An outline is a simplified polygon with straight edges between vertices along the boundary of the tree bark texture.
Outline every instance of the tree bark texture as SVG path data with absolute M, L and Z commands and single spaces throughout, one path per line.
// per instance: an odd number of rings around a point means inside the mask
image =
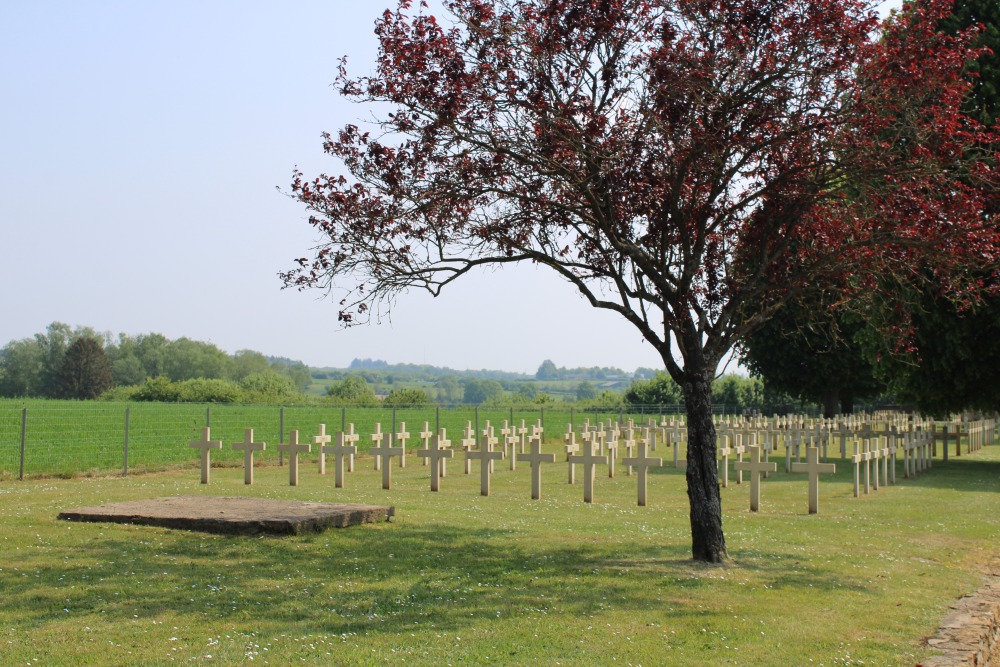
M 721 563 L 728 559 L 722 524 L 721 499 L 718 478 L 716 435 L 712 414 L 711 383 L 706 374 L 688 374 L 683 385 L 688 423 L 687 479 L 692 537 L 692 555 L 694 560 L 712 563 Z

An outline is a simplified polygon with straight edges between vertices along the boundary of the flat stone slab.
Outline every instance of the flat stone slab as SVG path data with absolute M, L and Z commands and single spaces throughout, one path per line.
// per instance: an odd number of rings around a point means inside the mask
M 58 519 L 73 521 L 126 523 L 216 533 L 242 535 L 277 534 L 281 535 L 320 532 L 330 527 L 341 528 L 359 524 L 388 521 L 395 513 L 395 507 L 374 505 L 227 497 L 196 496 L 190 495 L 111 503 L 59 513 Z

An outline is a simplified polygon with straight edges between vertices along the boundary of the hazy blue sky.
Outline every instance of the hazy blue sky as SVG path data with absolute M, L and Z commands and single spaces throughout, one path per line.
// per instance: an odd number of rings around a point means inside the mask
M 659 358 L 631 327 L 610 313 L 594 311 L 561 280 L 526 266 L 471 277 L 437 300 L 416 291 L 400 299 L 391 322 L 346 330 L 338 328 L 335 303 L 308 292 L 281 291 L 277 273 L 288 268 L 316 242 L 302 207 L 282 194 L 296 165 L 309 174 L 339 171 L 336 163 L 322 154 L 320 135 L 363 117 L 366 109 L 341 101 L 331 88 L 338 57 L 349 54 L 351 73 L 368 73 L 376 52 L 373 21 L 393 0 L 268 2 L 247 0 L 94 0 L 0 2 L 0 239 L 0 344 L 40 332 L 53 320 L 131 334 L 152 332 L 213 342 L 229 352 L 246 349 L 298 359 L 315 366 L 346 366 L 355 356 L 465 368 L 493 368 L 533 372 L 546 357 L 563 366 L 660 366 Z

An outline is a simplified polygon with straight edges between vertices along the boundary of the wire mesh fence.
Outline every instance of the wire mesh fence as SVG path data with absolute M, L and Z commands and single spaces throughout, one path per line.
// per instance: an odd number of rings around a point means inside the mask
M 468 426 L 480 433 L 488 424 L 498 431 L 505 425 L 529 428 L 540 423 L 547 439 L 559 439 L 568 428 L 578 428 L 587 419 L 591 425 L 609 420 L 624 424 L 631 418 L 638 426 L 681 411 L 681 406 L 633 406 L 629 408 L 581 408 L 563 404 L 528 407 L 426 406 L 404 407 L 357 407 L 158 403 L 118 403 L 40 400 L 0 400 L 0 478 L 50 475 L 105 474 L 154 469 L 197 462 L 198 454 L 187 445 L 201 437 L 203 427 L 210 426 L 212 439 L 223 441 L 223 450 L 213 453 L 213 460 L 239 462 L 243 457 L 231 444 L 243 441 L 245 429 L 254 429 L 254 439 L 274 445 L 288 441 L 289 431 L 298 430 L 300 442 L 311 442 L 323 423 L 329 435 L 352 426 L 361 436 L 358 449 L 363 452 L 375 444 L 369 437 L 377 428 L 383 433 L 410 433 L 410 447 L 422 445 L 421 433 L 435 433 L 445 428 L 448 437 L 458 439 Z M 272 445 L 257 458 L 265 463 L 279 463 L 283 455 Z

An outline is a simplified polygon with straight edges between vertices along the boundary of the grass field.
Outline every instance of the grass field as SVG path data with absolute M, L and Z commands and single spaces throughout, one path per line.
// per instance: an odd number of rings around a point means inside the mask
M 777 473 L 764 483 L 760 513 L 748 512 L 748 484 L 722 489 L 730 566 L 704 566 L 691 563 L 683 473 L 660 468 L 649 479 L 650 507 L 636 507 L 635 477 L 599 475 L 594 505 L 583 504 L 581 484 L 567 485 L 565 463 L 544 467 L 542 500 L 530 501 L 530 469 L 498 463 L 490 498 L 479 496 L 479 475 L 463 476 L 460 463 L 452 461 L 440 493 L 430 494 L 428 469 L 411 457 L 405 470 L 394 467 L 394 489 L 385 491 L 366 456 L 341 490 L 316 473 L 314 460 L 302 465 L 300 487 L 287 486 L 287 468 L 259 467 L 253 487 L 244 487 L 240 467 L 216 468 L 209 486 L 200 485 L 195 467 L 137 476 L 0 482 L 0 592 L 0 663 L 7 665 L 311 664 L 360 665 L 846 665 L 913 666 L 931 653 L 920 641 L 932 633 L 953 600 L 978 588 L 995 560 L 1000 527 L 1000 447 L 991 447 L 935 466 L 923 475 L 858 499 L 852 497 L 851 469 L 838 460 L 838 474 L 822 479 L 820 515 L 807 514 L 807 476 Z M 58 511 L 105 502 L 176 494 L 201 494 L 392 504 L 398 511 L 392 522 L 295 537 L 240 538 L 126 525 L 57 522 Z

